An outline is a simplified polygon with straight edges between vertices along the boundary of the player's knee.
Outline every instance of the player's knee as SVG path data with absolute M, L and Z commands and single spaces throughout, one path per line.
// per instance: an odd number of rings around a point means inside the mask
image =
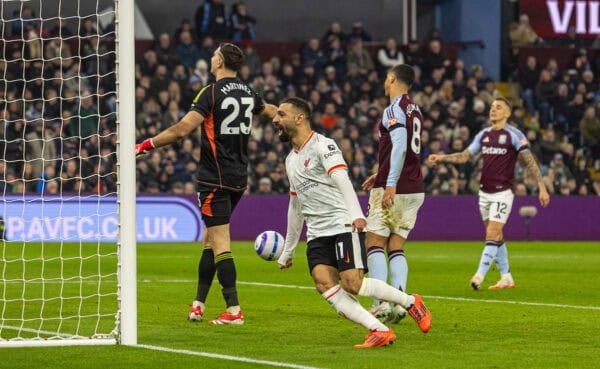
M 332 281 L 315 281 L 315 287 L 319 293 L 323 294 L 324 293 L 329 290 L 337 284 Z
M 362 279 L 357 276 L 353 275 L 349 276 L 345 276 L 341 278 L 341 282 L 342 288 L 348 292 L 355 295 L 358 294 L 362 284 Z
M 486 239 L 489 240 L 498 240 L 496 241 L 502 240 L 502 236 L 503 236 L 502 232 L 502 228 L 501 226 L 489 225 L 486 230 Z

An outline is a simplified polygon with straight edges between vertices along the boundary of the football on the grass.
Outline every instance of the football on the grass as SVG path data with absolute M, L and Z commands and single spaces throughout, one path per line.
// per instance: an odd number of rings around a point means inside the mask
M 279 233 L 275 231 L 270 230 L 262 232 L 258 235 L 255 241 L 255 249 L 257 254 L 262 258 L 267 261 L 276 260 L 279 258 L 283 250 L 284 244 L 284 237 Z

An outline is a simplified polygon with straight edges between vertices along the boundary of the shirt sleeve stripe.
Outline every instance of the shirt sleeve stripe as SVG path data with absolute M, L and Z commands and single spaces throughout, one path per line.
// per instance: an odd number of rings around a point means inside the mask
M 348 169 L 346 164 L 337 164 L 339 165 L 335 165 L 329 169 L 327 173 L 330 174 L 335 170 L 342 168 Z
M 199 99 L 202 94 L 207 88 L 211 86 L 210 84 L 208 85 L 207 85 L 200 90 L 194 99 L 193 102 L 195 105 L 199 100 Z

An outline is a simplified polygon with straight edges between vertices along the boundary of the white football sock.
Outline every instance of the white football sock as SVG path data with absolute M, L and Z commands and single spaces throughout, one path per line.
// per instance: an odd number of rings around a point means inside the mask
M 370 330 L 385 331 L 390 329 L 387 327 L 373 316 L 357 301 L 355 297 L 350 294 L 338 285 L 333 287 L 322 294 L 322 295 L 340 315 L 348 319 L 365 327 Z
M 414 297 L 403 292 L 379 280 L 365 277 L 359 290 L 359 295 L 378 299 L 399 304 L 403 307 L 407 309 L 414 304 Z

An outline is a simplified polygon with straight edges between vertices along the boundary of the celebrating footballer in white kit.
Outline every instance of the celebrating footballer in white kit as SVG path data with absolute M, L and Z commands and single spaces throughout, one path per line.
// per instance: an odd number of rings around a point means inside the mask
M 312 131 L 310 127 L 311 108 L 305 100 L 290 97 L 281 103 L 273 122 L 281 141 L 291 142 L 293 149 L 286 159 L 286 169 L 290 184 L 290 199 L 287 230 L 283 252 L 278 261 L 280 269 L 286 269 L 292 266 L 292 259 L 297 245 L 304 219 L 307 225 L 307 256 L 310 272 L 317 289 L 339 314 L 370 330 L 363 344 L 355 344 L 354 348 L 370 348 L 388 345 L 394 342 L 397 336 L 392 331 L 368 312 L 351 294 L 356 294 L 400 304 L 418 324 L 422 332 L 428 332 L 431 325 L 431 315 L 419 295 L 409 295 L 381 281 L 364 277 L 366 271 L 364 237 L 362 231 L 367 224 L 347 172 L 347 166 L 337 145 L 334 141 Z

